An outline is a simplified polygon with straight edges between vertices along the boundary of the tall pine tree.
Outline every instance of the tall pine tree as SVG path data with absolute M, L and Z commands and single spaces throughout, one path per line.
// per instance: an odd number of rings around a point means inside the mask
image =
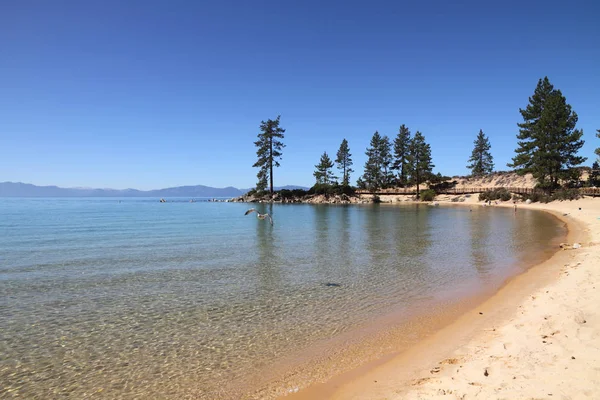
M 391 170 L 392 162 L 393 162 L 392 147 L 390 140 L 387 136 L 383 136 L 380 145 L 381 169 L 381 187 L 386 188 L 392 185 L 394 180 L 394 176 Z
M 410 143 L 409 148 L 408 165 L 409 163 L 409 173 L 411 177 L 411 181 L 416 184 L 417 190 L 417 199 L 419 199 L 420 189 L 420 184 L 428 180 L 432 174 L 432 170 L 434 166 L 432 162 L 430 145 L 425 142 L 425 139 L 421 132 L 417 131 Z
M 474 148 L 471 156 L 468 161 L 470 164 L 466 167 L 470 169 L 473 176 L 481 176 L 486 175 L 492 172 L 494 167 L 493 158 L 490 152 L 491 146 L 488 138 L 484 134 L 481 129 L 474 143 Z
M 280 115 L 274 120 L 269 119 L 266 121 L 261 121 L 260 128 L 261 133 L 258 134 L 258 140 L 254 143 L 257 148 L 256 154 L 258 158 L 256 163 L 252 166 L 260 169 L 257 175 L 258 181 L 256 187 L 257 191 L 265 191 L 268 183 L 271 196 L 273 195 L 273 167 L 280 167 L 279 161 L 282 155 L 282 150 L 285 146 L 281 140 L 284 136 L 285 129 L 283 129 L 279 126 L 280 122 Z
M 381 188 L 382 182 L 382 162 L 381 151 L 383 138 L 381 136 L 378 131 L 375 131 L 370 142 L 370 147 L 366 149 L 367 160 L 365 164 L 363 177 L 359 180 L 369 189 L 374 190 Z M 362 185 L 359 181 L 358 186 Z
M 333 176 L 332 169 L 334 165 L 332 161 L 326 152 L 324 152 L 320 159 L 320 164 L 315 165 L 316 171 L 312 174 L 315 176 L 317 184 L 324 184 L 326 185 L 331 184 L 335 177 Z
M 337 157 L 335 161 L 337 163 L 338 169 L 342 171 L 342 186 L 349 186 L 350 174 L 354 171 L 350 168 L 353 164 L 348 144 L 348 141 L 344 138 L 337 153 Z
M 394 140 L 394 160 L 391 169 L 398 171 L 397 180 L 398 185 L 403 186 L 407 184 L 409 167 L 408 163 L 409 149 L 411 138 L 410 130 L 404 124 L 400 126 L 398 134 Z
M 393 176 L 390 169 L 392 161 L 391 144 L 388 136 L 382 136 L 376 131 L 371 139 L 370 146 L 366 152 L 368 158 L 365 164 L 364 174 L 356 184 L 363 185 L 372 190 L 390 186 L 393 180 Z
M 577 156 L 577 151 L 585 144 L 582 139 L 583 131 L 575 128 L 578 118 L 577 114 L 573 111 L 560 90 L 554 88 L 546 76 L 545 78 L 539 80 L 533 95 L 529 99 L 529 103 L 525 109 L 519 109 L 524 121 L 519 123 L 518 146 L 516 150 L 516 155 L 508 166 L 516 169 L 519 174 L 532 173 L 542 187 L 550 189 L 558 186 L 559 179 L 569 179 L 578 172 L 573 168 L 584 162 L 586 158 Z

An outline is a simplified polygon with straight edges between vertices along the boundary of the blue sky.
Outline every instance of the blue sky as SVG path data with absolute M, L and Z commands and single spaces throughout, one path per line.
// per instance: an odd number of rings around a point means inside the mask
M 287 130 L 282 165 L 275 172 L 275 184 L 313 185 L 313 169 L 324 150 L 334 156 L 343 138 L 348 140 L 355 164 L 352 182 L 362 173 L 366 148 L 375 129 L 393 138 L 401 124 L 422 132 L 431 145 L 435 170 L 447 175 L 466 174 L 466 164 L 479 128 L 489 136 L 497 169 L 504 170 L 514 154 L 520 107 L 525 107 L 538 79 L 547 75 L 578 114 L 586 143 L 582 151 L 590 166 L 600 142 L 594 135 L 600 124 L 600 4 L 596 1 L 426 1 L 422 2 L 382 1 L 297 2 L 287 1 L 35 1 L 0 1 L 0 181 L 18 181 L 45 185 L 149 189 L 185 185 L 253 187 L 256 181 L 254 141 L 261 121 L 281 114 L 281 125 Z

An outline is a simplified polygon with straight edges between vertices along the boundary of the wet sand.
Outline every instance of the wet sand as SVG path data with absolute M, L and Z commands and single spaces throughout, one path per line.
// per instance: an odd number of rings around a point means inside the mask
M 512 279 L 493 296 L 400 354 L 390 354 L 328 380 L 283 397 L 287 399 L 338 399 L 521 398 L 596 398 L 600 392 L 600 327 L 598 307 L 600 303 L 600 258 L 600 199 L 587 198 L 577 201 L 527 205 L 519 203 L 517 209 L 526 208 L 549 211 L 567 223 L 569 230 L 567 241 L 584 245 L 580 249 L 559 251 L 548 260 Z M 482 207 L 473 195 L 462 206 Z M 512 203 L 497 205 L 512 208 Z

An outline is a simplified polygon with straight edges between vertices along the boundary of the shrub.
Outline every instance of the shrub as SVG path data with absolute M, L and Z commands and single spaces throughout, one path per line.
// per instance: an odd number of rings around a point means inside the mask
M 420 192 L 420 200 L 423 201 L 433 201 L 436 195 L 436 193 L 434 190 L 430 189 L 427 189 Z
M 329 193 L 331 189 L 331 185 L 327 184 L 324 184 L 318 183 L 312 187 L 308 190 L 308 194 L 329 194 Z
M 348 185 L 328 184 L 316 184 L 307 191 L 309 192 L 304 192 L 304 194 L 313 194 L 336 195 L 342 195 L 340 194 L 350 195 L 350 196 L 355 194 L 355 188 Z
M 291 190 L 287 189 L 283 189 L 277 192 L 282 199 L 291 199 L 305 196 L 308 192 L 302 189 L 295 189 Z
M 576 200 L 580 198 L 581 196 L 579 190 L 575 189 L 561 189 L 554 192 L 551 197 L 552 200 L 557 200 L 561 201 L 566 200 Z
M 335 184 L 331 189 L 333 194 L 339 194 L 339 195 L 343 194 L 351 196 L 355 194 L 356 189 L 354 187 L 347 185 L 339 185 Z
M 524 194 L 520 195 L 520 199 L 524 201 L 529 200 L 532 202 L 538 202 L 547 203 L 551 201 L 551 196 L 548 195 L 543 192 L 535 191 L 537 192 L 535 192 L 531 194 Z
M 438 183 L 432 183 L 428 186 L 436 191 L 441 190 L 446 190 L 450 189 L 455 188 L 458 182 L 458 181 L 454 180 L 452 181 L 451 182 L 449 177 L 448 180 Z M 442 177 L 445 178 L 447 177 Z
M 492 201 L 496 200 L 507 201 L 511 200 L 512 196 L 508 190 L 504 188 L 500 188 L 489 191 L 483 192 L 479 194 L 479 201 L 486 201 L 490 200 Z
M 555 191 L 551 194 L 541 191 L 535 191 L 534 193 L 521 195 L 521 200 L 529 200 L 532 202 L 538 202 L 547 203 L 556 200 L 560 201 L 569 200 L 576 200 L 582 197 L 578 189 L 570 189 L 562 188 Z

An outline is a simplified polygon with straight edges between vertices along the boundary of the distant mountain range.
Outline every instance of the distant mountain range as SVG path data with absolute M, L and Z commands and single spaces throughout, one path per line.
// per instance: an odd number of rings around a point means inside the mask
M 246 193 L 251 189 L 240 189 L 233 187 L 217 188 L 200 185 L 192 186 L 183 186 L 161 189 L 145 191 L 134 189 L 126 189 L 122 190 L 110 189 L 74 188 L 62 188 L 55 186 L 38 186 L 31 184 L 16 182 L 0 182 L 0 197 L 188 197 L 192 198 L 205 197 L 237 197 Z M 301 186 L 287 185 L 289 186 L 276 187 L 275 190 L 286 189 L 309 189 Z

